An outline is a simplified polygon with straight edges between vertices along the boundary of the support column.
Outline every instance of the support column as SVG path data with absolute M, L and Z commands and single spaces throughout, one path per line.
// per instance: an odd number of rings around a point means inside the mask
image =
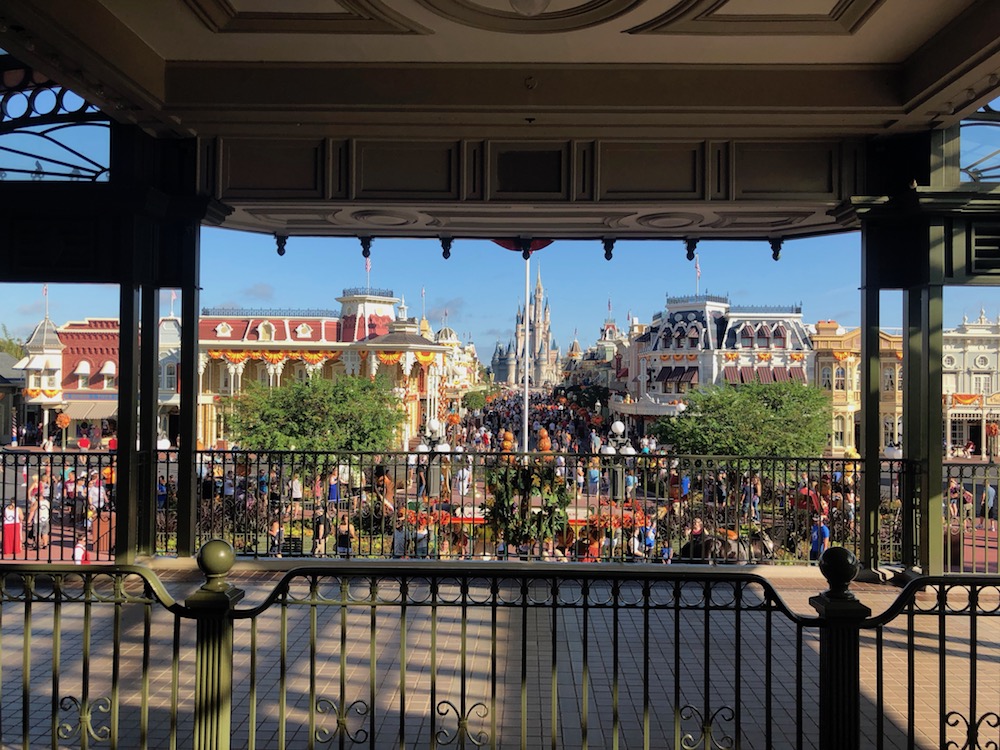
M 138 479 L 140 472 L 138 455 L 135 449 L 137 434 L 137 416 L 139 408 L 139 313 L 140 291 L 133 268 L 131 273 L 124 274 L 120 285 L 118 391 L 118 444 L 116 467 L 114 545 L 116 563 L 132 564 L 136 558 L 138 530 Z
M 861 529 L 860 550 L 862 567 L 867 570 L 876 570 L 880 564 L 878 544 L 879 532 L 880 479 L 879 432 L 880 367 L 879 352 L 880 346 L 879 329 L 880 309 L 879 298 L 880 290 L 878 268 L 875 248 L 871 247 L 867 224 L 862 226 L 861 345 L 861 421 L 860 452 L 862 457 L 863 477 L 859 501 Z
M 138 496 L 142 501 L 137 504 L 138 520 L 138 554 L 155 555 L 156 493 L 156 483 L 158 468 L 156 449 L 159 381 L 159 290 L 148 283 L 141 290 L 141 337 L 142 345 L 140 355 L 139 388 L 145 408 L 139 410 L 138 436 L 139 472 L 137 484 Z M 155 403 L 157 408 L 148 408 Z
M 198 369 L 198 322 L 200 275 L 200 229 L 198 223 L 191 221 L 181 226 L 178 238 L 178 251 L 182 259 L 181 272 L 181 328 L 180 361 L 178 369 L 180 400 L 178 454 L 177 554 L 182 557 L 194 555 L 195 549 L 195 525 L 197 510 L 197 431 Z

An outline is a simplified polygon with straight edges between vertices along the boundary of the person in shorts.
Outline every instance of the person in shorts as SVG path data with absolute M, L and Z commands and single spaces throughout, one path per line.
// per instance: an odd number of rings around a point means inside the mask
M 997 531 L 997 510 L 996 503 L 997 495 L 996 490 L 991 484 L 985 483 L 983 489 L 981 496 L 977 529 L 982 529 L 987 518 L 989 518 L 989 530 L 993 532 Z

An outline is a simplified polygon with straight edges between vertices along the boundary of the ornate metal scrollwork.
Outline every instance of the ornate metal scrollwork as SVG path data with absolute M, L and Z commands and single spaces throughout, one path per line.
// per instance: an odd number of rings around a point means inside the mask
M 104 714 L 110 716 L 112 702 L 107 696 L 84 702 L 72 696 L 66 696 L 59 700 L 60 709 L 64 712 L 76 711 L 76 723 L 68 721 L 60 722 L 57 729 L 57 737 L 62 740 L 71 740 L 81 736 L 84 731 L 90 739 L 97 741 L 107 741 L 111 735 L 111 728 L 106 723 L 95 727 L 94 720 L 96 714 Z
M 314 740 L 320 744 L 330 744 L 336 737 L 341 736 L 356 744 L 363 743 L 368 740 L 368 731 L 361 726 L 352 733 L 348 726 L 348 715 L 352 712 L 363 718 L 368 715 L 370 709 L 366 701 L 357 700 L 342 708 L 334 701 L 324 698 L 320 698 L 316 700 L 315 709 L 317 714 L 332 714 L 336 716 L 336 728 L 331 730 L 323 726 L 317 727 L 314 734 Z
M 980 732 L 984 725 L 994 729 L 1000 727 L 1000 715 L 994 712 L 988 712 L 983 714 L 973 723 L 965 716 L 955 711 L 950 711 L 944 717 L 948 727 L 960 727 L 964 729 L 965 739 L 962 745 L 953 740 L 948 740 L 944 746 L 946 750 L 953 748 L 957 750 L 980 750 L 984 748 L 991 748 L 995 750 L 997 743 L 991 740 L 984 745 L 980 743 Z
M 698 722 L 698 735 L 686 731 L 681 737 L 681 749 L 686 750 L 695 750 L 699 748 L 723 750 L 729 750 L 735 746 L 735 742 L 732 736 L 728 734 L 717 733 L 715 729 L 716 723 L 732 723 L 735 717 L 735 711 L 730 706 L 722 706 L 703 719 L 701 712 L 688 704 L 679 710 L 680 721 L 689 721 L 693 719 Z
M 469 728 L 470 719 L 474 716 L 480 719 L 484 719 L 490 714 L 487 706 L 482 702 L 478 702 L 472 705 L 463 716 L 452 701 L 444 700 L 439 702 L 436 708 L 438 715 L 444 717 L 453 712 L 457 720 L 457 726 L 453 734 L 445 729 L 441 729 L 436 732 L 435 737 L 439 745 L 446 746 L 458 742 L 460 746 L 464 746 L 465 739 L 477 747 L 483 747 L 489 740 L 489 734 L 483 731 L 472 733 Z

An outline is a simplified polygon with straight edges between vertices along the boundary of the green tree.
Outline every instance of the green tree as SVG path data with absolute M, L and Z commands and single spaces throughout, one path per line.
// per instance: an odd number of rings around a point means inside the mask
M 484 409 L 486 405 L 486 392 L 482 390 L 470 391 L 463 395 L 462 400 L 462 404 L 465 409 L 472 411 Z
M 25 355 L 24 341 L 13 336 L 9 331 L 5 324 L 0 324 L 0 352 L 6 353 L 14 357 L 15 359 L 19 360 Z
M 829 397 L 824 391 L 804 384 L 790 382 L 765 384 L 755 383 L 738 386 L 708 387 L 691 391 L 687 397 L 687 409 L 678 416 L 659 419 L 654 429 L 658 439 L 679 453 L 713 455 L 795 457 L 819 456 L 827 445 L 831 416 Z
M 256 382 L 250 382 L 241 394 L 227 400 L 230 411 L 228 426 L 232 437 L 242 448 L 254 450 L 357 451 L 380 451 L 390 448 L 395 431 L 402 423 L 404 415 L 387 382 L 382 379 L 344 377 L 333 381 L 316 377 L 301 382 L 292 382 L 273 389 Z

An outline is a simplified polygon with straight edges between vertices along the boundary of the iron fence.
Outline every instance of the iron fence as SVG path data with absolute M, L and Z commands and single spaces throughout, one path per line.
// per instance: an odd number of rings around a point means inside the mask
M 992 462 L 984 463 L 957 462 L 944 464 L 943 511 L 945 531 L 945 562 L 943 567 L 946 572 L 998 573 L 997 493 L 1000 488 L 1000 466 Z
M 858 460 L 712 457 L 701 456 L 454 452 L 343 453 L 200 451 L 196 462 L 196 544 L 220 537 L 231 543 L 239 555 L 254 558 L 339 556 L 373 558 L 496 559 L 799 564 L 815 558 L 814 538 L 828 535 L 829 544 L 858 551 L 861 535 L 862 464 Z M 5 525 L 3 560 L 71 561 L 75 542 L 82 533 L 93 557 L 113 558 L 115 523 L 115 456 L 107 453 L 0 452 L 4 506 L 21 528 Z M 882 461 L 878 521 L 879 560 L 886 562 L 902 561 L 903 461 Z M 156 554 L 176 553 L 178 453 L 169 449 L 156 454 L 156 500 L 138 505 L 156 509 Z
M 328 747 L 648 748 L 653 747 L 984 747 L 1000 739 L 997 717 L 999 577 L 918 578 L 875 618 L 847 592 L 846 553 L 823 559 L 831 590 L 812 599 L 819 616 L 794 613 L 765 578 L 731 569 L 656 566 L 330 560 L 287 572 L 278 580 L 245 577 L 237 590 L 225 581 L 234 556 L 229 546 L 215 541 L 199 561 L 209 580 L 180 603 L 150 570 L 135 566 L 7 565 L 0 577 L 0 743 L 5 747 L 259 748 Z

